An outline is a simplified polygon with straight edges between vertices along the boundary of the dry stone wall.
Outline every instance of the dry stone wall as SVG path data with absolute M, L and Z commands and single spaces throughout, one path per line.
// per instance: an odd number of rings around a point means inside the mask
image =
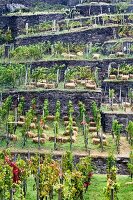
M 119 123 L 123 124 L 123 129 L 124 131 L 127 125 L 128 125 L 128 121 L 133 120 L 133 113 L 131 114 L 127 112 L 126 114 L 122 113 L 124 114 L 120 114 L 116 112 L 115 114 L 115 112 L 113 113 L 103 112 L 102 115 L 102 122 L 103 130 L 108 133 L 111 133 L 112 127 L 112 123 L 114 119 L 116 119 L 120 122 Z
M 111 27 L 107 27 L 105 28 L 96 28 L 88 30 L 84 30 L 75 32 L 71 32 L 56 34 L 45 35 L 37 36 L 22 37 L 16 38 L 15 42 L 16 46 L 23 45 L 35 44 L 41 42 L 48 41 L 53 42 L 60 41 L 68 43 L 68 42 L 77 43 L 83 43 L 85 44 L 89 42 L 98 42 L 102 43 L 107 40 L 113 39 L 113 28 Z M 115 28 L 117 32 L 118 27 L 115 27 Z
M 17 101 L 18 94 L 25 97 L 25 110 L 28 110 L 30 106 L 32 98 L 36 98 L 37 102 L 37 108 L 38 112 L 42 111 L 42 107 L 43 105 L 44 99 L 48 99 L 49 101 L 50 107 L 49 107 L 51 114 L 54 114 L 55 112 L 55 105 L 57 100 L 60 100 L 61 104 L 61 110 L 62 114 L 67 114 L 67 106 L 70 99 L 73 102 L 75 113 L 78 113 L 78 102 L 81 101 L 84 103 L 85 103 L 87 110 L 90 111 L 92 101 L 94 101 L 94 99 L 97 103 L 99 107 L 100 106 L 101 94 L 101 92 L 89 91 L 82 91 L 78 92 L 78 91 L 56 90 L 47 90 L 43 91 L 35 91 L 19 92 L 15 92 L 3 93 L 3 99 L 4 99 L 9 95 L 11 95 L 13 98 L 14 105 L 16 105 Z
M 39 24 L 39 23 L 43 23 L 45 21 L 50 21 L 54 19 L 56 20 L 60 20 L 64 19 L 64 14 L 59 13 L 55 13 L 53 14 L 40 14 L 36 15 L 34 14 L 30 15 L 26 15 L 18 16 L 20 15 L 12 16 L 0 16 L 0 29 L 7 28 L 5 27 L 10 27 L 10 28 L 12 31 L 13 37 L 14 37 L 20 34 L 20 33 L 24 33 L 25 29 L 26 22 L 27 24 L 28 22 L 29 26 L 33 26 Z

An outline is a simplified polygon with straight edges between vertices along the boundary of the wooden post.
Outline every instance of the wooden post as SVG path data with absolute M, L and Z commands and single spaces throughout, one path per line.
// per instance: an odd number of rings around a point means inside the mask
M 10 192 L 10 200 L 13 200 L 13 189 L 11 187 Z
M 55 121 L 54 132 L 54 150 L 57 150 L 57 130 L 56 123 Z
M 5 47 L 4 57 L 9 59 L 10 55 L 10 45 L 6 44 Z
M 110 200 L 114 200 L 114 189 L 111 189 L 111 196 Z
M 62 190 L 63 189 L 59 188 L 58 193 L 58 200 L 62 200 Z
M 39 182 L 40 177 L 39 179 L 40 175 L 40 155 L 39 153 L 39 158 L 38 167 L 37 178 L 36 182 L 37 181 L 36 183 L 37 187 L 37 200 L 40 200 L 40 195 L 39 188 L 39 184 L 40 180 Z
M 71 127 L 70 134 L 70 151 L 72 151 L 72 137 L 73 131 Z

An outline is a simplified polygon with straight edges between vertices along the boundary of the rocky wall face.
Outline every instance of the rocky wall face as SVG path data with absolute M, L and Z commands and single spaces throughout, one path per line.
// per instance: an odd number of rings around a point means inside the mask
M 92 164 L 94 169 L 94 173 L 99 174 L 105 174 L 107 173 L 106 169 L 107 159 L 106 157 L 102 157 L 98 156 L 99 157 L 92 157 Z M 123 175 L 129 175 L 129 173 L 127 165 L 129 161 L 129 158 L 123 157 L 117 157 L 116 159 L 117 173 Z M 84 156 L 76 155 L 74 157 L 74 162 L 76 165 L 79 161 L 81 157 L 82 158 Z M 54 159 L 59 160 L 61 159 L 61 155 L 57 155 L 53 157 Z
M 65 65 L 64 70 L 63 68 L 62 73 L 61 80 L 65 79 L 64 78 L 63 74 L 65 70 L 65 69 L 71 66 L 87 66 L 91 68 L 94 71 L 97 66 L 99 69 L 99 78 L 100 80 L 104 80 L 108 75 L 108 69 L 109 63 L 112 63 L 112 68 L 114 63 L 117 67 L 118 64 L 123 64 L 121 63 L 126 62 L 128 64 L 132 64 L 133 62 L 133 58 L 125 59 L 121 59 L 117 58 L 119 59 L 107 59 L 99 61 L 95 60 L 91 61 L 85 60 L 68 60 L 52 61 L 38 61 L 30 63 L 32 68 L 33 69 L 40 66 L 43 67 L 51 67 L 55 65 L 55 64 L 60 65 Z M 103 86 L 103 90 L 104 88 L 105 83 Z
M 82 43 L 87 44 L 85 43 L 94 42 L 98 42 L 103 43 L 103 42 L 108 40 L 113 39 L 113 28 L 111 27 L 107 27 L 103 28 L 97 28 L 86 30 L 79 31 L 75 32 L 70 32 L 57 34 L 57 33 L 53 35 L 54 34 L 48 35 L 23 37 L 18 38 L 15 40 L 15 44 L 16 46 L 23 45 L 35 44 L 40 42 L 49 41 L 53 43 L 54 42 L 61 41 L 67 43 L 78 43 L 76 44 Z M 115 28 L 117 32 L 118 27 L 115 27 Z
M 107 159 L 106 157 L 102 157 L 98 156 L 99 157 L 92 157 L 92 164 L 94 168 L 94 173 L 99 174 L 106 174 L 106 167 Z M 129 171 L 128 170 L 127 165 L 129 161 L 129 158 L 123 157 L 120 157 L 116 158 L 116 165 L 118 170 L 117 171 L 118 174 L 125 175 L 129 175 Z M 77 164 L 82 157 L 85 157 L 82 155 L 83 156 L 76 154 L 78 155 L 74 155 L 74 164 Z M 25 151 L 23 154 L 22 150 L 20 153 L 18 150 L 18 154 L 22 157 L 20 158 L 24 159 L 29 156 L 29 153 L 25 153 Z M 57 155 L 53 155 L 53 159 L 57 160 L 61 160 L 61 155 L 59 154 L 55 154 Z M 31 152 L 30 155 L 30 156 L 34 156 L 36 153 Z M 40 153 L 40 154 L 42 157 L 46 155 L 44 153 Z M 12 152 L 12 155 L 16 154 L 16 152 Z
M 29 28 L 31 26 L 37 25 L 46 21 L 52 21 L 53 19 L 57 20 L 61 20 L 64 19 L 64 14 L 56 13 L 54 14 L 40 14 L 36 15 L 32 14 L 33 15 L 18 16 L 20 15 L 12 16 L 0 16 L 0 29 L 3 29 L 5 27 L 9 27 L 12 31 L 12 33 L 14 37 L 20 34 L 24 33 L 26 24 L 27 23 L 29 24 Z
M 15 3 L 16 4 L 23 4 L 23 5 L 31 7 L 38 3 L 42 3 L 55 4 L 60 4 L 67 5 L 69 2 L 69 0 L 1 0 L 1 1 L 0 5 L 7 4 Z
M 3 94 L 3 99 L 4 99 L 9 95 L 11 95 L 13 98 L 14 105 L 17 105 L 17 98 L 19 93 L 20 97 L 23 96 L 25 97 L 25 109 L 28 110 L 31 104 L 31 100 L 34 98 L 36 98 L 37 102 L 37 108 L 38 112 L 42 112 L 43 105 L 44 101 L 44 99 L 48 99 L 49 101 L 50 106 L 49 107 L 51 114 L 54 114 L 55 112 L 55 105 L 57 100 L 60 100 L 61 104 L 61 113 L 63 114 L 67 114 L 67 106 L 70 99 L 73 102 L 75 113 L 78 113 L 78 102 L 81 101 L 86 104 L 87 111 L 90 111 L 92 101 L 96 101 L 99 106 L 100 106 L 101 94 L 101 92 L 87 91 L 69 91 L 63 90 L 65 91 L 57 90 L 44 90 L 46 91 L 38 92 L 31 91 L 23 92 L 9 92 L 8 94 L 6 93 Z
M 95 173 L 105 174 L 107 173 L 106 170 L 106 166 L 107 160 L 106 158 L 102 158 L 98 157 L 99 158 L 92 158 L 92 160 L 93 164 L 96 169 Z M 116 161 L 116 165 L 118 170 L 117 172 L 118 174 L 127 175 L 129 174 L 127 167 L 127 165 L 129 161 L 129 159 L 127 158 L 117 158 Z
M 130 114 L 127 112 L 126 114 L 122 114 L 112 113 L 102 112 L 102 124 L 104 132 L 111 133 L 112 127 L 112 123 L 114 119 L 116 119 L 120 122 L 119 123 L 123 124 L 123 129 L 124 131 L 127 125 L 128 125 L 128 121 L 133 120 L 133 113 L 131 114 Z
M 118 12 L 116 5 L 108 4 L 92 4 L 90 5 L 78 5 L 76 6 L 77 10 L 81 13 L 80 14 L 84 16 L 93 15 L 106 14 L 104 13 L 109 14 L 114 14 Z M 129 12 L 131 12 L 132 14 L 133 10 L 133 6 L 129 6 L 128 9 L 126 9 L 127 14 Z
M 122 81 L 118 82 L 103 82 L 102 87 L 102 88 L 105 92 L 105 87 L 108 94 L 109 88 L 112 89 L 116 90 L 115 91 L 115 95 L 116 94 L 119 96 L 121 90 L 121 96 L 124 97 L 129 94 L 128 93 L 128 92 L 131 87 L 133 90 L 133 81 L 131 82 L 132 81 L 127 82 L 129 81 Z
M 51 5 L 57 4 L 68 5 L 73 6 L 77 5 L 80 1 L 81 0 L 1 0 L 0 3 L 0 5 L 8 4 L 13 3 L 18 4 L 22 4 L 26 6 L 32 7 L 38 3 L 42 3 L 53 4 Z

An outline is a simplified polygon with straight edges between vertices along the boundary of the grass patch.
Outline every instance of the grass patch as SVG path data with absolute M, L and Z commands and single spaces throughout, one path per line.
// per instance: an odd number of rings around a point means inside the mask
M 95 173 L 92 179 L 91 184 L 89 187 L 87 192 L 84 197 L 84 200 L 106 200 L 105 196 L 104 195 L 104 188 L 105 188 L 107 183 L 106 182 L 106 175 L 97 175 Z M 130 182 L 131 180 L 129 176 L 118 175 L 117 178 L 117 182 L 118 182 L 120 186 L 118 194 L 118 199 L 121 200 L 132 200 L 133 198 L 133 186 L 131 185 L 125 185 L 126 182 Z M 26 200 L 36 200 L 36 191 L 33 191 L 33 186 L 35 182 L 34 181 L 33 177 L 30 177 L 28 180 L 28 189 L 27 193 Z M 56 200 L 58 199 L 57 196 L 54 196 L 54 200 Z

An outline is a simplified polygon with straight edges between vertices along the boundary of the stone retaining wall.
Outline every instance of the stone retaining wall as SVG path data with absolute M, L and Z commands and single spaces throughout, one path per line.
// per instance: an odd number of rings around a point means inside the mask
M 128 64 L 132 64 L 133 62 L 133 58 L 123 59 L 125 58 L 121 59 L 117 58 L 119 59 L 112 59 L 96 60 L 91 61 L 85 60 L 66 60 L 50 61 L 37 61 L 30 63 L 29 63 L 33 69 L 40 66 L 43 67 L 51 67 L 55 65 L 55 64 L 59 65 L 63 65 L 64 63 L 65 67 L 62 71 L 62 73 L 61 80 L 65 79 L 64 78 L 63 74 L 66 68 L 71 66 L 75 67 L 73 66 L 90 66 L 92 69 L 93 72 L 97 66 L 99 69 L 99 79 L 101 80 L 105 80 L 103 79 L 107 78 L 108 74 L 108 69 L 109 63 L 113 63 L 117 66 L 119 64 L 123 64 L 121 63 L 126 62 Z M 113 68 L 113 65 L 112 66 Z M 104 86 L 103 87 L 104 89 Z
M 108 4 L 103 4 L 103 5 L 101 4 L 97 5 L 99 4 L 94 5 L 95 4 L 91 5 L 78 5 L 76 6 L 77 10 L 81 13 L 80 14 L 85 16 L 92 15 L 106 14 L 111 14 L 109 13 L 113 14 L 118 12 L 117 9 L 116 5 Z M 128 12 L 131 13 L 133 12 L 133 6 L 130 5 L 126 10 L 127 14 Z
M 116 119 L 120 122 L 118 123 L 122 123 L 123 125 L 123 130 L 125 129 L 128 124 L 129 119 L 130 120 L 133 120 L 133 113 L 131 114 L 127 112 L 128 113 L 122 114 L 123 113 L 119 114 L 114 112 L 115 113 L 102 112 L 102 124 L 104 132 L 111 133 L 112 127 L 112 123 L 113 119 Z
M 50 34 L 51 35 L 30 36 L 20 37 L 16 38 L 15 43 L 16 46 L 23 45 L 35 44 L 40 42 L 40 43 L 45 41 L 49 41 L 53 43 L 54 42 L 61 41 L 67 43 L 83 43 L 85 44 L 91 42 L 98 42 L 102 43 L 105 41 L 113 39 L 113 35 L 114 31 L 113 31 L 114 29 L 117 33 L 118 27 L 105 27 L 103 28 L 97 28 L 86 30 L 88 29 L 84 30 L 82 29 L 80 32 L 80 28 L 78 31 L 62 33 Z
M 111 80 L 111 82 L 105 81 L 107 82 L 103 82 L 102 87 L 105 91 L 105 87 L 108 94 L 109 88 L 112 89 L 116 90 L 115 91 L 115 94 L 119 95 L 120 93 L 120 88 L 121 90 L 121 94 L 122 96 L 126 96 L 127 95 L 130 88 L 132 88 L 133 90 L 133 81 L 121 81 L 117 82 L 117 81 L 112 82 Z
M 107 159 L 106 157 L 102 157 L 98 156 L 100 157 L 92 157 L 92 164 L 94 168 L 94 173 L 99 174 L 106 174 L 106 165 Z M 116 160 L 117 169 L 118 169 L 117 173 L 123 175 L 129 175 L 129 171 L 128 170 L 127 165 L 129 161 L 129 158 L 121 157 L 117 157 Z M 74 158 L 74 163 L 78 163 L 80 158 L 84 157 L 84 155 L 75 155 Z M 29 153 L 18 152 L 18 154 L 20 154 L 22 158 L 27 157 L 29 156 Z M 53 156 L 54 159 L 59 160 L 61 159 L 61 155 L 59 154 L 57 154 Z M 33 156 L 36 154 L 32 152 L 31 154 L 30 152 L 30 156 Z M 40 153 L 41 157 L 42 156 L 46 155 L 44 153 Z M 14 151 L 12 154 L 16 154 Z
M 100 106 L 101 94 L 101 92 L 89 91 L 71 91 L 63 90 L 65 91 L 57 90 L 47 90 L 43 91 L 33 91 L 19 92 L 15 92 L 3 93 L 3 99 L 4 99 L 9 95 L 11 95 L 13 97 L 13 101 L 15 105 L 17 104 L 17 100 L 18 94 L 25 97 L 25 109 L 28 110 L 30 106 L 32 98 L 36 98 L 37 102 L 37 108 L 38 112 L 42 111 L 42 110 L 44 99 L 48 99 L 49 101 L 50 106 L 49 107 L 51 114 L 54 114 L 55 112 L 55 105 L 57 100 L 60 100 L 61 104 L 61 110 L 62 114 L 67 114 L 67 106 L 70 99 L 73 102 L 75 113 L 78 113 L 78 102 L 81 101 L 84 103 L 85 103 L 87 110 L 90 111 L 92 101 L 96 101 L 99 106 Z
M 24 33 L 25 29 L 26 22 L 27 24 L 28 22 L 29 26 L 33 26 L 43 22 L 46 21 L 50 21 L 54 19 L 56 20 L 60 20 L 64 19 L 64 14 L 58 13 L 54 13 L 52 14 L 38 14 L 26 15 L 18 16 L 20 15 L 8 16 L 0 16 L 0 29 L 6 28 L 9 27 L 12 31 L 12 33 L 13 37 L 14 37 L 21 33 Z

